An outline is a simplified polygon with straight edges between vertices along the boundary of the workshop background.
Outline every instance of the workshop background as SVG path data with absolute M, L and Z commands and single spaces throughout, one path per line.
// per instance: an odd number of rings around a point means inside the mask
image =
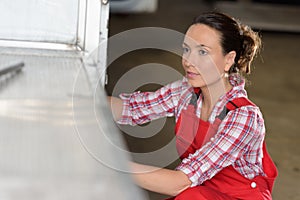
M 299 77 L 300 51 L 300 4 L 296 1 L 266 1 L 246 2 L 246 4 L 241 4 L 231 0 L 226 3 L 222 1 L 180 0 L 159 0 L 155 12 L 127 13 L 114 12 L 110 13 L 109 35 L 113 36 L 124 31 L 142 27 L 163 27 L 184 33 L 194 17 L 204 11 L 209 11 L 215 9 L 229 13 L 260 32 L 263 42 L 263 50 L 254 62 L 252 74 L 247 78 L 250 83 L 247 87 L 249 96 L 261 109 L 264 116 L 267 129 L 266 138 L 268 149 L 279 171 L 279 175 L 275 185 L 273 196 L 275 200 L 285 199 L 290 200 L 300 199 L 300 130 L 299 119 L 300 107 L 299 103 L 300 95 L 300 81 Z M 149 63 L 160 63 L 171 67 L 182 73 L 181 57 L 165 51 L 151 49 L 141 49 L 123 55 L 108 66 L 108 83 L 106 87 L 107 93 L 111 94 L 117 81 L 129 70 L 141 65 Z M 124 133 L 124 137 L 131 152 L 147 152 L 164 145 L 173 138 L 173 132 L 174 120 L 168 119 L 163 129 L 157 134 L 148 138 L 135 138 Z M 138 89 L 143 90 L 153 90 L 161 86 L 155 84 L 147 84 Z M 149 192 L 150 199 L 161 199 L 165 196 Z M 178 160 L 167 167 L 173 168 L 178 164 Z M 252 4 L 256 3 L 260 3 L 258 7 Z M 146 77 L 152 74 L 145 74 Z

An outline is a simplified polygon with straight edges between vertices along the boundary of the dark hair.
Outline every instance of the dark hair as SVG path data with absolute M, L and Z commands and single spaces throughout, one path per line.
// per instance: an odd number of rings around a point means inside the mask
M 200 23 L 208 26 L 215 29 L 221 33 L 221 44 L 223 51 L 224 56 L 231 51 L 235 51 L 236 53 L 235 63 L 230 69 L 229 73 L 236 72 L 240 71 L 241 72 L 248 74 L 250 73 L 250 67 L 253 59 L 261 47 L 261 40 L 258 34 L 252 30 L 249 26 L 244 25 L 235 19 L 225 14 L 217 12 L 207 12 L 195 18 L 192 25 Z

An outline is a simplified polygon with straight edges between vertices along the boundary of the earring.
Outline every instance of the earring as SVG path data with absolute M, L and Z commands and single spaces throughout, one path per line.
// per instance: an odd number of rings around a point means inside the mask
M 229 77 L 229 72 L 228 71 L 224 71 L 224 74 L 223 72 L 222 77 L 227 78 Z

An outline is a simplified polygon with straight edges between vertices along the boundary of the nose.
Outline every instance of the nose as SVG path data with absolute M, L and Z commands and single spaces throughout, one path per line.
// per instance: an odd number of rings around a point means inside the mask
M 194 63 L 192 59 L 191 60 L 191 56 L 184 56 L 182 57 L 183 63 L 184 66 L 190 68 L 188 67 L 193 67 L 196 66 L 192 63 Z

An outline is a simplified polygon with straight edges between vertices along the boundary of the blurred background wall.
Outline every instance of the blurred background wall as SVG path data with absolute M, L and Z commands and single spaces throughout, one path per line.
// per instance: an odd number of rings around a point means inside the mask
M 279 169 L 279 176 L 276 183 L 273 195 L 275 200 L 280 199 L 299 200 L 300 193 L 298 189 L 300 185 L 299 181 L 300 175 L 300 126 L 298 121 L 300 110 L 299 102 L 300 94 L 300 81 L 299 77 L 300 51 L 300 6 L 297 0 L 283 1 L 262 0 L 250 1 L 229 1 L 189 0 L 185 1 L 177 0 L 158 0 L 156 11 L 135 13 L 129 12 L 112 12 L 110 16 L 109 33 L 111 37 L 119 33 L 141 27 L 161 27 L 166 28 L 184 33 L 194 17 L 202 12 L 216 9 L 230 14 L 251 26 L 261 34 L 263 41 L 263 49 L 253 64 L 252 74 L 247 78 L 250 84 L 246 87 L 250 97 L 261 109 L 264 115 L 267 129 L 266 139 L 269 151 Z M 182 74 L 181 58 L 173 53 L 157 49 L 149 49 L 145 48 L 129 52 L 114 60 L 108 67 L 108 83 L 106 87 L 108 94 L 112 94 L 117 82 L 130 70 L 147 63 L 158 63 L 169 66 Z M 134 137 L 124 132 L 124 137 L 129 149 L 133 152 L 150 152 L 161 148 L 172 140 L 174 133 L 173 128 L 175 120 L 171 118 L 166 121 L 164 127 L 155 135 L 146 138 Z M 136 89 L 144 91 L 156 89 L 162 85 L 155 83 L 142 85 Z M 152 199 L 160 199 L 164 196 L 153 193 L 148 193 Z M 178 159 L 166 167 L 173 168 L 178 164 Z M 143 74 L 148 78 L 157 75 L 153 74 Z

